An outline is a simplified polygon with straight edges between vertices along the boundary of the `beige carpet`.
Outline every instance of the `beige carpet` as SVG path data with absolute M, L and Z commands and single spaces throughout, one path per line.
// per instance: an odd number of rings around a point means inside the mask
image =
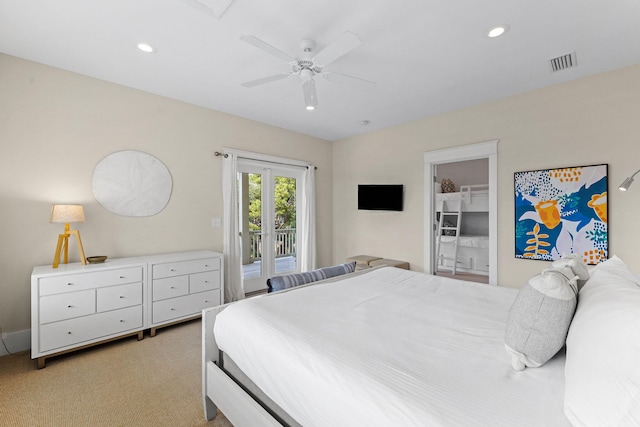
M 201 391 L 201 321 L 197 320 L 158 330 L 157 336 L 152 338 L 145 334 L 144 340 L 138 341 L 133 337 L 48 359 L 44 369 L 38 370 L 27 352 L 0 357 L 0 426 L 194 426 L 231 427 L 230 423 L 221 414 L 213 421 L 207 423 L 204 418 Z

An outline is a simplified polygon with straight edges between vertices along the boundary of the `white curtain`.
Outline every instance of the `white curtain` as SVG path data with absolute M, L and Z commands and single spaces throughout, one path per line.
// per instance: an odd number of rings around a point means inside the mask
M 302 202 L 300 208 L 300 222 L 299 226 L 302 231 L 300 238 L 300 243 L 298 251 L 298 258 L 301 271 L 309 271 L 316 268 L 316 217 L 315 194 L 315 166 L 309 165 L 303 175 L 302 182 Z
M 222 176 L 223 192 L 224 256 L 225 261 L 224 272 L 225 277 L 224 286 L 225 302 L 231 302 L 245 298 L 242 277 L 242 256 L 238 222 L 237 173 L 237 155 L 233 153 L 227 153 L 223 158 Z

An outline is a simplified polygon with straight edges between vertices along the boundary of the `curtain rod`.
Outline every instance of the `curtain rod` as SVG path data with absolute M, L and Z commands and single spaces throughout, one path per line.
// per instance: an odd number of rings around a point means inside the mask
M 215 151 L 214 154 L 217 157 L 221 156 L 225 158 L 228 158 L 228 154 Z M 273 162 L 266 161 L 269 163 L 273 163 L 286 165 L 290 166 L 292 166 L 285 163 L 281 163 Z M 314 170 L 316 170 L 319 168 L 316 166 L 314 166 Z M 307 168 L 310 166 L 306 166 Z M 250 158 L 249 160 L 251 160 Z

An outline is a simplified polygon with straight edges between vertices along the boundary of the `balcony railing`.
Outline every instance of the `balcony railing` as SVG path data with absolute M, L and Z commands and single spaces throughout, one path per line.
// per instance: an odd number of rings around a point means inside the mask
M 287 229 L 281 229 L 275 230 L 275 252 L 276 258 L 296 255 L 296 229 L 292 228 Z M 253 260 L 258 260 L 262 258 L 262 230 L 250 230 L 250 255 Z

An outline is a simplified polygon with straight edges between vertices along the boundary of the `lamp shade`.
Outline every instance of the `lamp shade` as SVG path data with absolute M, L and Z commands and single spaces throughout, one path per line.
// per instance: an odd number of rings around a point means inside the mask
M 639 172 L 640 174 L 640 170 L 638 170 L 632 175 L 624 180 L 624 182 L 618 187 L 620 191 L 627 191 L 633 182 L 635 177 Z
M 52 205 L 50 223 L 67 223 L 84 222 L 85 220 L 84 213 L 82 205 Z
M 633 182 L 635 180 L 631 177 L 627 177 L 621 185 L 620 183 L 619 190 L 622 191 L 627 191 Z

